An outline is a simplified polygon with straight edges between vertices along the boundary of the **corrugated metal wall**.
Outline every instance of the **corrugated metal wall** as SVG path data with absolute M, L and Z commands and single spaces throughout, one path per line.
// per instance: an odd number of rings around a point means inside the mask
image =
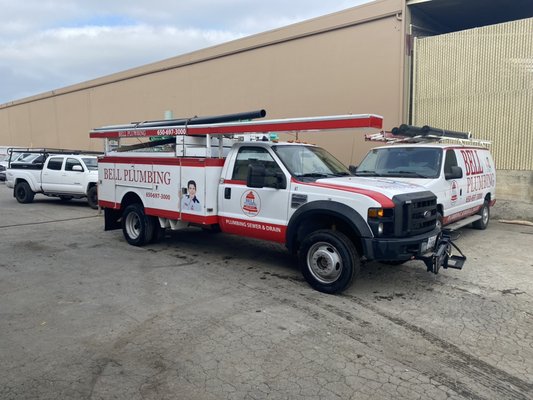
M 412 122 L 416 125 L 426 125 L 460 131 L 471 131 L 474 138 L 492 140 L 491 148 L 498 169 L 509 170 L 533 170 L 533 18 L 415 40 L 413 80 Z

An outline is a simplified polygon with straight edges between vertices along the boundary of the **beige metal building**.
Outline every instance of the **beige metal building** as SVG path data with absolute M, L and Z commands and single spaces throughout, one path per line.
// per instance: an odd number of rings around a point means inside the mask
M 269 118 L 358 113 L 373 113 L 383 115 L 386 130 L 403 123 L 425 124 L 455 130 L 471 131 L 475 137 L 491 140 L 499 175 L 499 194 L 533 203 L 533 140 L 531 136 L 533 87 L 533 3 L 529 0 L 468 0 L 380 0 L 364 5 L 137 68 L 31 97 L 0 105 L 0 145 L 73 148 L 102 150 L 102 142 L 89 139 L 88 130 L 104 125 L 163 118 L 166 111 L 172 111 L 174 117 L 223 114 L 265 108 Z M 312 136 L 309 140 L 325 147 L 346 163 L 357 164 L 373 143 L 365 142 L 360 134 L 345 132 L 326 137 Z

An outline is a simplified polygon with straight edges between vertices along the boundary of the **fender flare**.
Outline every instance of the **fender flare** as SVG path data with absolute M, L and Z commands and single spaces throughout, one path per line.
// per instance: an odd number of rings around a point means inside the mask
M 364 218 L 356 211 L 352 208 L 344 204 L 332 201 L 318 200 L 306 204 L 302 206 L 293 214 L 288 223 L 286 235 L 286 247 L 292 252 L 294 249 L 296 239 L 297 229 L 303 220 L 312 217 L 317 214 L 333 216 L 342 220 L 356 232 L 362 238 L 374 237 Z

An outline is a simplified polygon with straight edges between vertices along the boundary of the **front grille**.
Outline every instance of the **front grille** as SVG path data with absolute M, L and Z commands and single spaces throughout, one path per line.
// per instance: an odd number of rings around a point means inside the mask
M 393 200 L 396 206 L 395 225 L 395 236 L 399 237 L 414 236 L 433 230 L 435 228 L 437 215 L 437 203 L 436 196 L 430 192 L 419 192 L 417 193 L 407 194 L 395 196 Z

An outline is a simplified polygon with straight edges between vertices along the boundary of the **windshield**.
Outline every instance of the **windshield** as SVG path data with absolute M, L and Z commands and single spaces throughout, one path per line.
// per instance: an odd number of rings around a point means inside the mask
M 442 150 L 439 148 L 417 147 L 391 147 L 371 150 L 359 165 L 355 174 L 359 176 L 403 177 L 416 178 L 437 178 L 440 172 L 442 157 Z
M 272 148 L 292 175 L 297 179 L 310 180 L 315 180 L 319 178 L 345 176 L 351 175 L 348 169 L 338 160 L 325 150 L 321 148 L 309 146 L 279 145 Z
M 84 157 L 82 159 L 86 166 L 89 170 L 98 170 L 97 159 L 98 158 L 90 157 Z

